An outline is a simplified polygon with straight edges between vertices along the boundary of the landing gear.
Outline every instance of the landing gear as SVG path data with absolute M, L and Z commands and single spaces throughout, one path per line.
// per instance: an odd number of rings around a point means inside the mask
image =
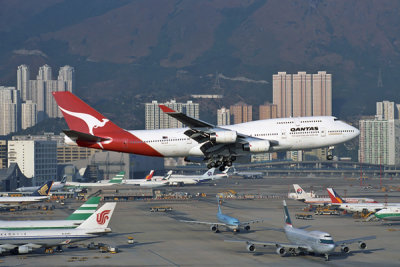
M 325 254 L 325 261 L 329 261 L 329 255 L 327 254 Z
M 236 160 L 236 156 L 231 156 L 229 157 L 222 157 L 214 158 L 210 159 L 207 165 L 207 168 L 210 169 L 215 167 L 216 169 L 218 166 L 220 171 L 224 171 L 226 167 L 231 167 L 233 162 L 234 161 Z
M 328 160 L 332 160 L 333 158 L 333 152 L 334 146 L 330 146 L 328 149 L 327 155 L 326 158 Z

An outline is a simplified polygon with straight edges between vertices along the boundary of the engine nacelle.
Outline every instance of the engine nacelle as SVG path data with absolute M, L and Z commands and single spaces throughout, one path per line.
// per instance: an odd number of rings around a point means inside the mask
M 236 142 L 237 138 L 237 132 L 233 131 L 217 131 L 217 132 L 210 134 L 210 141 L 216 143 L 232 143 Z
M 262 140 L 258 141 L 254 141 L 244 144 L 242 147 L 244 151 L 253 152 L 268 152 L 270 148 L 270 142 L 267 140 Z
M 286 255 L 287 252 L 285 248 L 283 247 L 278 247 L 276 251 L 276 253 L 282 257 Z
M 248 225 L 247 225 L 243 228 L 247 231 L 249 231 L 251 227 Z
M 21 254 L 25 254 L 30 252 L 31 250 L 32 252 L 32 248 L 28 246 L 24 245 L 23 246 L 19 246 L 18 249 L 18 253 Z
M 362 249 L 366 249 L 367 247 L 366 243 L 361 241 L 358 243 L 359 248 Z
M 4 249 L 0 247 L 0 254 L 2 254 L 7 250 L 4 250 Z
M 246 247 L 247 251 L 252 252 L 254 252 L 256 249 L 254 244 L 248 244 Z
M 210 228 L 210 230 L 217 233 L 218 232 L 218 228 L 217 225 L 212 225 Z
M 347 246 L 342 246 L 341 249 L 341 251 L 345 253 L 349 253 L 350 251 L 349 247 Z

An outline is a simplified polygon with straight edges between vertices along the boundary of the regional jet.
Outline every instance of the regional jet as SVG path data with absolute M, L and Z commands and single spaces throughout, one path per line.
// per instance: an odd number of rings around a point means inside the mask
M 360 249 L 364 249 L 367 247 L 364 241 L 373 239 L 377 236 L 370 236 L 346 240 L 334 242 L 331 235 L 329 233 L 318 231 L 306 231 L 300 228 L 293 227 L 285 200 L 283 201 L 284 211 L 284 218 L 285 222 L 284 231 L 290 243 L 270 242 L 265 242 L 246 240 L 224 240 L 227 242 L 234 242 L 245 243 L 248 251 L 253 252 L 256 250 L 256 245 L 264 247 L 271 246 L 276 248 L 276 253 L 282 256 L 284 256 L 289 253 L 293 255 L 308 253 L 320 254 L 325 256 L 325 260 L 329 261 L 329 255 L 333 252 L 336 247 L 340 247 L 342 252 L 348 253 L 350 250 L 347 245 L 357 242 Z
M 284 118 L 260 120 L 225 126 L 218 126 L 196 119 L 174 110 L 164 105 L 159 105 L 163 112 L 186 125 L 186 128 L 146 130 L 126 130 L 122 129 L 70 92 L 65 91 L 52 93 L 70 129 L 64 131 L 67 144 L 113 151 L 160 157 L 184 157 L 188 161 L 206 162 L 208 168 L 218 167 L 222 170 L 232 165 L 235 160 L 242 161 L 248 160 L 248 156 L 254 153 L 258 153 L 310 149 L 325 147 L 329 147 L 328 160 L 332 159 L 332 150 L 335 145 L 343 143 L 352 139 L 359 135 L 359 130 L 331 116 Z
M 201 224 L 210 225 L 210 230 L 216 233 L 219 233 L 219 227 L 224 227 L 228 230 L 235 232 L 239 232 L 242 230 L 250 231 L 250 224 L 262 222 L 263 220 L 264 219 L 260 219 L 252 220 L 244 222 L 240 222 L 239 219 L 232 217 L 222 213 L 219 199 L 217 199 L 218 201 L 218 207 L 217 218 L 218 222 L 193 221 L 185 220 L 180 220 L 180 222 L 190 223 L 195 224 Z
M 92 215 L 96 210 L 100 201 L 100 197 L 92 197 L 83 204 L 69 216 L 64 220 L 26 220 L 22 221 L 20 220 L 14 221 L 4 220 L 0 220 L 0 229 L 5 230 L 24 230 L 47 229 L 58 229 L 75 228 Z
M 97 237 L 112 231 L 108 226 L 116 205 L 116 203 L 106 203 L 86 220 L 76 228 L 66 229 L 49 229 L 27 230 L 0 230 L 0 254 L 9 251 L 13 254 L 21 254 L 28 253 L 34 249 L 44 247 L 48 248 L 65 245 L 75 242 Z

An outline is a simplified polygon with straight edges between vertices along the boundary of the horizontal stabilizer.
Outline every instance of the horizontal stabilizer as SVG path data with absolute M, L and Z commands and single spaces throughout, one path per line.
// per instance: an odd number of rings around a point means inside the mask
M 85 133 L 76 131 L 74 130 L 63 130 L 64 133 L 71 139 L 76 142 L 76 141 L 95 142 L 100 142 L 110 140 L 109 138 L 100 137 Z

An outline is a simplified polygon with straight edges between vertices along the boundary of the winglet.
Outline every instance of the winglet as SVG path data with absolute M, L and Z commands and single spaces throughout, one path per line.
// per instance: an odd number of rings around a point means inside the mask
M 159 106 L 164 113 L 176 113 L 178 112 L 162 104 L 159 105 Z
M 333 203 L 337 204 L 338 203 L 345 203 L 347 202 L 343 200 L 336 192 L 333 188 L 327 188 L 327 190 L 332 202 Z
M 53 184 L 53 181 L 47 181 L 46 183 L 42 185 L 39 189 L 32 194 L 32 196 L 48 196 L 49 193 Z
M 287 207 L 286 202 L 287 201 L 283 200 L 284 211 L 284 215 L 285 223 L 287 226 L 292 227 L 292 224 L 289 212 Z

